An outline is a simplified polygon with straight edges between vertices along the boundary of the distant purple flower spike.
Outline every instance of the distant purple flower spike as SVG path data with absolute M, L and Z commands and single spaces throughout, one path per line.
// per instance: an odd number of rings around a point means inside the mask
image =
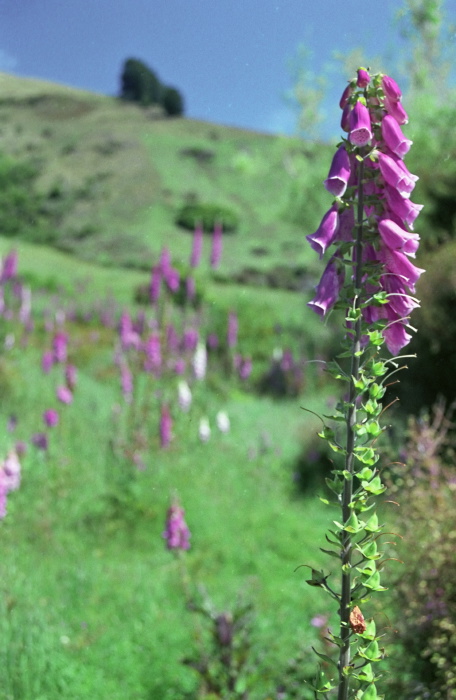
M 212 268 L 216 268 L 220 263 L 221 258 L 222 254 L 222 249 L 223 241 L 222 243 L 223 231 L 222 227 L 219 223 L 215 225 L 213 235 L 212 242 L 212 246 L 210 259 L 210 263 Z
M 44 411 L 43 416 L 43 420 L 47 428 L 48 427 L 54 427 L 58 424 L 59 420 L 59 416 L 58 412 L 54 409 L 48 409 Z
M 162 448 L 167 448 L 171 442 L 172 434 L 172 420 L 170 412 L 168 406 L 162 404 L 161 410 L 159 434 L 160 432 L 160 444 Z
M 56 393 L 58 400 L 67 405 L 72 403 L 73 399 L 72 393 L 68 387 L 64 385 L 61 385 L 57 388 Z
M 2 268 L 0 274 L 0 282 L 3 283 L 15 278 L 17 276 L 18 256 L 17 251 L 12 251 L 3 258 L 2 263 Z
M 150 300 L 152 304 L 155 304 L 158 300 L 160 296 L 162 276 L 162 271 L 160 266 L 154 266 L 152 269 L 150 286 L 149 289 Z
M 48 439 L 46 434 L 41 432 L 34 434 L 31 439 L 32 444 L 39 449 L 45 451 L 48 449 Z
M 198 267 L 201 259 L 203 243 L 203 228 L 201 224 L 202 223 L 198 223 L 195 228 L 194 232 L 192 249 L 190 263 L 190 267 L 194 268 Z
M 166 520 L 166 528 L 162 536 L 166 540 L 167 548 L 171 550 L 175 549 L 188 550 L 190 547 L 190 539 L 191 535 L 185 520 L 185 510 L 175 501 L 168 510 Z
M 53 356 L 54 362 L 59 363 L 65 363 L 67 359 L 67 353 L 68 337 L 66 333 L 62 331 L 59 331 L 55 333 L 52 344 L 53 348 Z
M 235 312 L 231 311 L 229 314 L 228 319 L 227 344 L 229 348 L 233 348 L 237 345 L 238 331 L 238 318 Z

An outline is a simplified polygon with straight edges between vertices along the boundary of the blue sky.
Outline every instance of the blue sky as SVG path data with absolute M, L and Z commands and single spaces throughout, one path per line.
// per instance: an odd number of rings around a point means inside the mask
M 0 69 L 20 75 L 46 79 L 107 94 L 117 94 L 122 63 L 128 57 L 140 58 L 156 71 L 163 83 L 176 86 L 184 95 L 187 116 L 227 124 L 266 131 L 290 133 L 295 128 L 295 114 L 283 97 L 292 85 L 290 64 L 302 43 L 311 53 L 308 66 L 317 76 L 327 72 L 329 62 L 333 65 L 326 106 L 328 117 L 322 131 L 338 130 L 338 114 L 331 118 L 332 106 L 344 88 L 347 76 L 334 67 L 333 51 L 345 54 L 357 47 L 364 47 L 367 58 L 381 54 L 386 71 L 394 74 L 401 52 L 398 30 L 394 23 L 395 12 L 402 4 L 397 0 L 265 0 L 0 0 Z M 453 7 L 456 0 L 448 0 L 447 9 Z

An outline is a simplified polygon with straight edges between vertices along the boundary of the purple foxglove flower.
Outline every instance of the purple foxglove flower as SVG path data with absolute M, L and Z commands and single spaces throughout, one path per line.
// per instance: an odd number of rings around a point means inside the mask
M 342 210 L 342 211 L 339 215 L 339 227 L 337 235 L 338 240 L 345 242 L 353 241 L 354 235 L 355 220 L 354 213 L 353 208 L 354 207 L 350 206 Z
M 191 405 L 192 401 L 192 394 L 190 388 L 188 384 L 185 380 L 181 380 L 178 384 L 178 402 L 180 407 L 184 412 L 188 411 Z
M 67 364 L 65 368 L 65 379 L 67 387 L 72 391 L 74 390 L 77 382 L 77 368 L 71 364 Z
M 380 250 L 378 254 L 380 261 L 385 265 L 386 269 L 404 280 L 404 282 L 413 293 L 415 290 L 415 284 L 424 271 L 424 270 L 413 265 L 407 256 L 398 251 L 392 251 L 385 247 Z
M 343 109 L 340 123 L 341 127 L 345 132 L 349 132 L 350 130 L 350 114 L 352 109 L 350 104 L 346 104 L 346 105 Z
M 357 87 L 362 88 L 367 87 L 370 81 L 370 76 L 368 72 L 363 68 L 359 68 L 357 72 Z
M 408 198 L 404 198 L 394 189 L 387 185 L 384 190 L 388 206 L 390 210 L 413 230 L 413 225 L 423 206 L 412 202 Z
M 378 156 L 379 168 L 384 179 L 389 185 L 393 187 L 404 197 L 408 197 L 413 190 L 418 177 L 410 173 L 401 159 L 396 156 L 392 156 L 379 152 Z
M 236 346 L 238 337 L 238 318 L 235 312 L 231 311 L 229 314 L 228 319 L 227 344 L 229 348 L 233 348 Z
M 164 247 L 162 250 L 160 255 L 159 266 L 165 278 L 171 266 L 171 256 L 170 252 L 168 248 Z
M 169 267 L 164 275 L 165 283 L 167 284 L 168 288 L 172 293 L 176 293 L 179 289 L 180 283 L 180 276 L 179 271 L 175 268 Z
M 354 89 L 354 87 L 353 83 L 349 83 L 345 89 L 340 99 L 339 105 L 342 110 L 347 106 L 350 98 L 353 93 Z
M 203 240 L 203 229 L 202 224 L 198 223 L 194 231 L 192 250 L 191 254 L 190 265 L 192 268 L 196 268 L 200 262 L 202 252 Z
M 146 359 L 143 367 L 148 371 L 156 372 L 160 371 L 162 362 L 161 349 L 160 336 L 156 333 L 152 333 L 144 343 L 144 351 L 146 355 Z
M 41 432 L 34 434 L 31 439 L 32 444 L 39 449 L 45 451 L 48 449 L 48 439 L 46 434 Z
M 383 335 L 387 347 L 391 354 L 395 356 L 399 353 L 401 349 L 409 343 L 411 339 L 411 335 L 406 332 L 404 324 L 399 320 L 391 322 L 383 331 Z
M 342 197 L 346 190 L 351 172 L 351 166 L 349 156 L 343 144 L 336 152 L 333 158 L 328 177 L 324 182 L 324 185 L 327 191 L 328 191 L 336 197 Z
M 319 315 L 323 317 L 334 305 L 338 299 L 344 280 L 344 270 L 334 255 L 328 263 L 324 271 L 319 283 L 316 288 L 316 296 L 307 305 Z
M 397 250 L 404 253 L 409 256 L 414 257 L 419 244 L 419 234 L 411 233 L 401 227 L 390 219 L 384 218 L 379 220 L 378 227 L 382 240 L 389 249 L 394 251 Z
M 48 427 L 54 427 L 58 424 L 59 420 L 59 416 L 58 412 L 54 409 L 48 409 L 44 411 L 43 416 L 43 420 L 47 428 Z
M 221 224 L 216 224 L 214 228 L 213 236 L 212 241 L 212 247 L 211 251 L 210 260 L 211 267 L 215 269 L 219 264 L 221 259 L 223 242 L 222 243 L 223 231 Z
M 392 115 L 387 115 L 383 118 L 381 127 L 382 133 L 382 137 L 388 149 L 398 156 L 399 158 L 403 158 L 408 152 L 413 141 L 405 138 L 400 127 Z
M 67 405 L 72 403 L 73 397 L 72 393 L 68 387 L 64 385 L 59 385 L 61 386 L 57 387 L 56 394 L 58 400 Z
M 53 356 L 54 362 L 59 363 L 65 363 L 67 359 L 67 351 L 68 337 L 66 333 L 62 331 L 58 331 L 54 336 L 52 346 L 53 344 Z
M 210 439 L 211 431 L 209 423 L 207 417 L 203 417 L 200 419 L 198 432 L 199 438 L 202 442 L 206 442 Z
M 250 357 L 241 358 L 238 371 L 240 379 L 245 382 L 249 377 L 252 371 L 252 361 Z
M 158 300 L 160 296 L 162 276 L 162 271 L 160 266 L 154 266 L 152 269 L 149 291 L 150 300 L 152 304 L 155 304 Z
M 405 289 L 404 280 L 393 274 L 387 274 L 381 276 L 381 285 L 388 294 L 388 306 L 396 313 L 399 318 L 406 318 L 414 309 L 419 307 L 419 302 L 408 294 Z M 381 312 L 381 307 L 379 310 L 379 315 Z
M 0 283 L 4 283 L 10 280 L 15 278 L 17 274 L 18 256 L 17 251 L 11 251 L 3 258 L 2 263 L 2 268 L 0 274 Z
M 162 405 L 161 410 L 159 431 L 160 437 L 160 444 L 162 448 L 167 448 L 171 442 L 172 434 L 172 420 L 171 415 L 169 409 L 167 405 Z
M 166 349 L 168 353 L 174 353 L 177 351 L 179 344 L 179 337 L 172 323 L 167 325 L 166 332 Z
M 22 286 L 21 291 L 21 306 L 19 312 L 19 320 L 25 324 L 30 318 L 32 302 L 31 289 L 25 286 Z
M 401 101 L 402 93 L 400 89 L 395 80 L 388 76 L 384 75 L 382 78 L 382 87 L 386 97 L 393 102 L 397 102 Z
M 189 276 L 186 279 L 186 296 L 188 301 L 191 302 L 195 299 L 196 293 L 196 285 L 195 280 L 193 277 Z
M 388 114 L 390 116 L 395 119 L 395 120 L 399 125 L 403 125 L 408 123 L 408 115 L 400 102 L 392 101 L 385 97 L 384 100 L 384 107 Z
M 171 550 L 176 549 L 188 550 L 190 547 L 190 542 L 189 542 L 191 535 L 188 527 L 185 521 L 185 510 L 175 501 L 168 510 L 167 514 L 165 530 L 162 535 L 165 540 L 166 540 L 167 548 Z
M 339 226 L 338 206 L 335 202 L 329 211 L 324 216 L 317 230 L 312 234 L 306 236 L 306 238 L 310 243 L 312 248 L 318 253 L 321 259 L 326 250 L 336 239 L 338 234 Z
M 216 350 L 219 345 L 219 341 L 218 337 L 216 333 L 209 333 L 207 337 L 207 345 L 210 350 Z
M 131 402 L 133 394 L 133 377 L 128 365 L 123 361 L 120 368 L 121 374 L 121 387 L 123 396 L 127 403 Z
M 197 328 L 189 328 L 185 330 L 183 336 L 183 346 L 185 351 L 193 351 L 197 348 L 198 340 L 199 336 Z
M 6 490 L 7 493 L 11 491 L 16 490 L 19 488 L 21 480 L 21 465 L 16 450 L 10 450 L 0 468 L 1 476 L 2 488 Z
M 371 123 L 369 111 L 365 105 L 359 100 L 355 105 L 349 116 L 349 140 L 354 146 L 361 147 L 366 145 L 371 141 L 372 137 Z
M 180 358 L 175 361 L 174 368 L 174 370 L 177 375 L 183 375 L 185 372 L 186 367 L 185 360 L 181 358 Z

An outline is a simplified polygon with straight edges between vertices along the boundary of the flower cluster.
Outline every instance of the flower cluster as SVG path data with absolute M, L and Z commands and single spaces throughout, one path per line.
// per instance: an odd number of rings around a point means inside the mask
M 165 531 L 163 532 L 163 536 L 166 541 L 168 549 L 177 549 L 188 550 L 190 547 L 190 532 L 184 517 L 185 512 L 176 501 L 168 508 Z
M 329 261 L 316 290 L 316 295 L 308 305 L 322 317 L 338 302 L 345 279 L 344 257 L 350 249 L 354 264 L 359 263 L 356 256 L 360 254 L 366 271 L 361 281 L 363 293 L 361 308 L 364 321 L 371 324 L 381 321 L 383 325 L 383 337 L 390 352 L 395 355 L 408 343 L 411 337 L 407 331 L 410 312 L 419 305 L 414 296 L 416 282 L 423 271 L 409 260 L 415 256 L 420 236 L 413 232 L 413 224 L 423 206 L 411 202 L 410 197 L 418 178 L 409 172 L 403 161 L 412 143 L 403 133 L 401 126 L 409 121 L 401 102 L 401 92 L 394 79 L 382 74 L 372 76 L 364 69 L 359 69 L 357 78 L 350 82 L 339 101 L 342 112 L 341 127 L 349 134 L 339 145 L 334 157 L 324 187 L 336 198 L 315 232 L 307 237 L 312 247 L 321 257 L 329 247 L 335 244 L 337 249 Z M 362 249 L 356 254 L 355 238 L 362 228 Z

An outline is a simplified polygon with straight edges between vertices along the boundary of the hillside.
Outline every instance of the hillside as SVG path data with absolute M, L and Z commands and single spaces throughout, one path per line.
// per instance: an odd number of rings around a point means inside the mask
M 161 117 L 153 108 L 143 109 L 116 99 L 41 81 L 21 78 L 2 73 L 0 77 L 0 150 L 19 159 L 30 161 L 38 168 L 36 186 L 45 199 L 46 209 L 57 229 L 56 246 L 87 260 L 146 269 L 164 244 L 180 252 L 181 263 L 187 263 L 192 237 L 174 223 L 178 208 L 189 201 L 228 205 L 241 218 L 237 234 L 226 238 L 222 272 L 230 274 L 242 267 L 266 271 L 277 264 L 302 265 L 306 257 L 303 235 L 317 225 L 323 206 L 321 188 L 315 185 L 325 177 L 323 159 L 317 156 L 322 147 L 293 139 L 257 133 L 184 118 L 172 119 Z M 306 182 L 313 185 L 302 200 Z M 315 192 L 315 201 L 309 200 L 309 192 Z

